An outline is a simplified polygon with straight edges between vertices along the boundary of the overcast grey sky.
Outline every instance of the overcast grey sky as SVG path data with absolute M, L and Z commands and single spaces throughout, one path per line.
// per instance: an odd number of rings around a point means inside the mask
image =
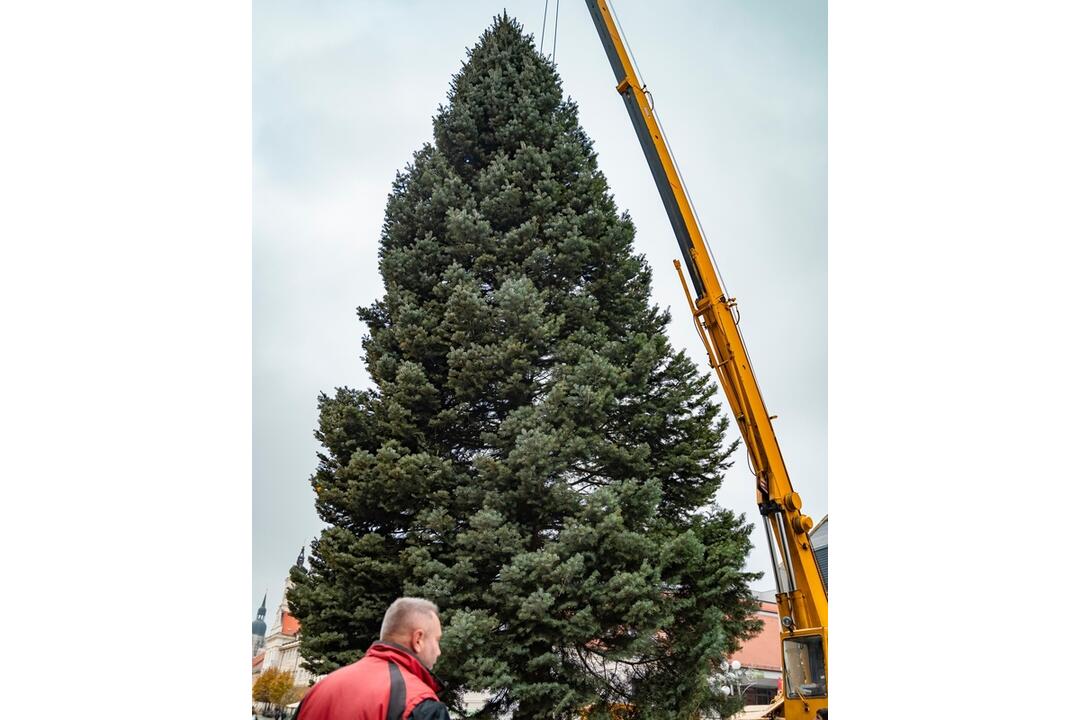
M 451 77 L 494 15 L 505 9 L 540 41 L 544 0 L 485 2 L 394 1 L 358 3 L 257 1 L 253 5 L 253 505 L 252 615 L 267 589 L 271 614 L 280 600 L 287 568 L 321 528 L 308 479 L 315 467 L 316 396 L 339 386 L 364 387 L 369 383 L 360 358 L 363 329 L 354 312 L 383 294 L 376 253 L 385 202 L 394 174 L 431 135 L 431 116 L 445 99 Z M 828 511 L 826 468 L 827 327 L 826 152 L 826 4 L 821 0 L 726 1 L 617 2 L 614 6 L 707 235 L 728 292 L 739 300 L 741 328 L 777 432 L 792 481 L 815 522 Z M 674 268 L 677 245 L 587 9 L 581 0 L 561 0 L 555 56 L 565 93 L 579 103 L 581 124 L 592 139 L 619 208 L 629 212 L 637 228 L 636 245 L 654 268 L 654 301 L 673 312 L 669 337 L 708 370 Z M 768 572 L 768 557 L 757 513 L 751 474 L 742 454 L 717 497 L 720 504 L 745 513 L 756 526 L 748 568 Z M 549 1 L 545 52 L 553 47 L 555 0 Z M 772 588 L 770 573 L 755 588 Z

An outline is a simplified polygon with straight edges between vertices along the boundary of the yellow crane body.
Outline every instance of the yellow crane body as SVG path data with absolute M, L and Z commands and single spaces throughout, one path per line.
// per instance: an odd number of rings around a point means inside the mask
M 585 0 L 616 77 L 616 90 L 623 98 L 674 231 L 693 290 L 688 284 L 679 261 L 675 261 L 692 313 L 695 326 L 705 346 L 710 366 L 715 370 L 745 444 L 756 481 L 757 502 L 761 512 L 776 582 L 781 627 L 785 718 L 813 720 L 816 710 L 827 706 L 827 665 L 828 647 L 827 592 L 808 537 L 814 522 L 801 512 L 802 502 L 790 481 L 777 439 L 738 327 L 735 298 L 728 296 L 715 270 L 698 223 L 645 88 L 641 85 L 606 0 Z

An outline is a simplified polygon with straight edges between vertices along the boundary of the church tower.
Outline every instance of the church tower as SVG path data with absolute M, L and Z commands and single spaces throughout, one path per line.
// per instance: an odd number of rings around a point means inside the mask
M 267 627 L 265 622 L 266 608 L 266 593 L 264 593 L 264 597 L 261 605 L 257 612 L 257 617 L 252 624 L 252 657 L 255 657 L 262 648 L 265 642 L 265 636 Z

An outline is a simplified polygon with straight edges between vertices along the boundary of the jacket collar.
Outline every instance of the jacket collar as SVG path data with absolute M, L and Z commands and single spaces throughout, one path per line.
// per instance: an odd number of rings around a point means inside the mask
M 380 641 L 373 644 L 366 653 L 364 657 L 373 657 L 393 662 L 406 669 L 430 687 L 437 694 L 443 690 L 444 685 L 420 660 L 415 654 L 406 648 L 396 643 L 387 641 Z

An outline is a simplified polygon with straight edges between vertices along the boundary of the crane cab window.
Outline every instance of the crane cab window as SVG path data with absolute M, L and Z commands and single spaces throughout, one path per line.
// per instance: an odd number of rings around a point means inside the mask
M 822 638 L 818 636 L 810 636 L 783 640 L 785 677 L 784 686 L 788 698 L 807 697 L 821 697 L 826 695 L 825 665 Z

